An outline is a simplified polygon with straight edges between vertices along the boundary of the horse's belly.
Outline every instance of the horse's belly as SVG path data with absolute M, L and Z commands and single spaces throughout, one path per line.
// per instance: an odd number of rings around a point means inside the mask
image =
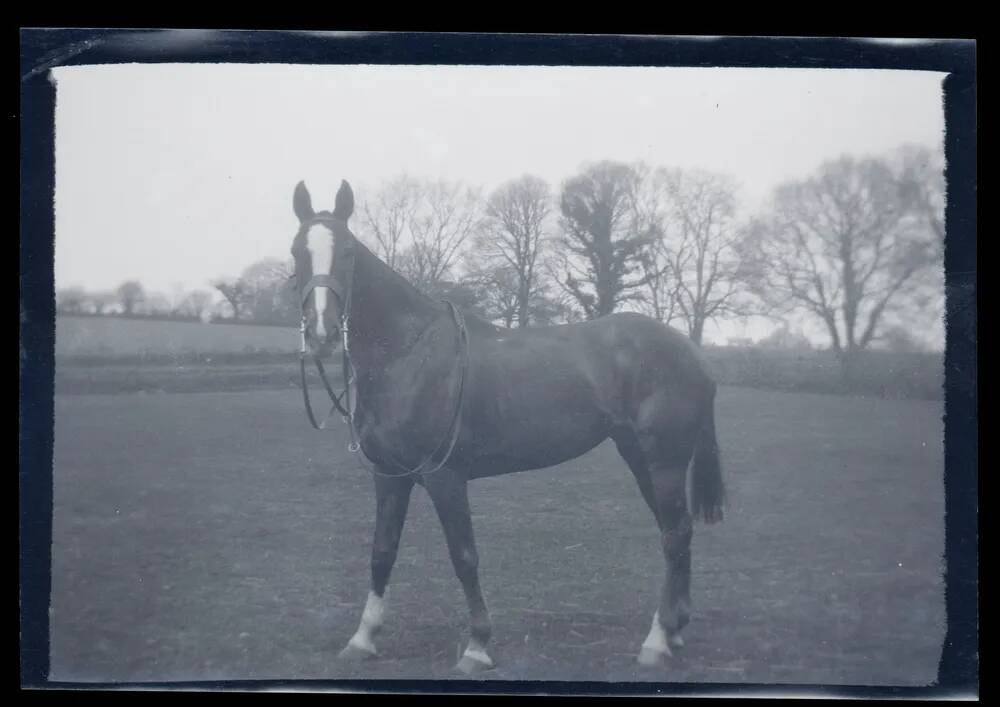
M 554 409 L 548 405 L 531 410 L 510 411 L 504 417 L 494 421 L 488 429 L 477 430 L 478 464 L 483 467 L 481 471 L 470 470 L 475 476 L 543 468 L 555 465 L 583 455 L 607 439 L 611 426 L 607 417 L 592 405 L 585 409 L 568 407 Z
M 600 357 L 584 356 L 578 347 L 572 349 L 551 342 L 546 346 L 538 345 L 534 351 L 522 351 L 515 357 L 512 350 L 494 365 L 479 369 L 470 409 L 470 421 L 475 442 L 473 456 L 479 459 L 483 466 L 497 469 L 482 475 L 548 467 L 567 461 L 586 453 L 608 437 L 615 423 L 616 413 L 613 399 L 617 384 L 615 373 Z

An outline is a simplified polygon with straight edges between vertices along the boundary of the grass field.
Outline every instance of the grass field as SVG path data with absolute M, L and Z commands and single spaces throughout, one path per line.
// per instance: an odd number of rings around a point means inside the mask
M 253 325 L 206 324 L 181 321 L 148 320 L 117 317 L 87 317 L 59 316 L 56 322 L 56 336 L 55 351 L 57 357 L 149 358 L 176 358 L 192 354 L 277 352 L 292 353 L 298 349 L 297 331 L 293 328 Z
M 922 685 L 934 681 L 944 633 L 942 408 L 940 403 L 770 392 L 725 387 L 718 394 L 718 427 L 731 501 L 724 524 L 696 527 L 693 549 L 693 614 L 685 648 L 664 670 L 639 670 L 633 661 L 654 609 L 663 569 L 656 527 L 623 463 L 608 444 L 557 468 L 474 482 L 470 488 L 484 589 L 496 624 L 491 653 L 499 666 L 483 679 L 731 682 Z M 374 500 L 371 481 L 348 454 L 342 425 L 320 434 L 307 426 L 296 390 L 157 395 L 58 395 L 56 399 L 51 624 L 52 680 L 147 681 L 229 679 L 448 678 L 465 636 L 466 610 L 434 513 L 424 492 L 416 490 L 389 592 L 387 626 L 379 637 L 380 660 L 361 665 L 339 663 L 335 656 L 356 626 L 366 593 Z

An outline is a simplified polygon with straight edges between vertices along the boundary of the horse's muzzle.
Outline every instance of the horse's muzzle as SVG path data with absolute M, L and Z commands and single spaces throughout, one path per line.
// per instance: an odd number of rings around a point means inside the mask
M 339 332 L 336 330 L 328 333 L 327 337 L 322 340 L 317 339 L 314 335 L 308 335 L 306 339 L 309 352 L 314 356 L 321 358 L 325 358 L 333 353 L 338 344 Z
M 303 353 L 307 352 L 316 357 L 322 358 L 331 354 L 335 349 L 339 341 L 340 333 L 339 327 L 333 326 L 326 329 L 324 337 L 320 338 L 317 334 L 314 323 L 303 323 L 301 330 L 303 349 Z

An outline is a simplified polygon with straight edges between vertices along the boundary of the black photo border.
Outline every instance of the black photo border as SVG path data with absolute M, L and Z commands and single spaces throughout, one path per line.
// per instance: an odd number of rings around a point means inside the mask
M 482 681 L 236 681 L 162 684 L 159 688 L 245 691 L 291 689 L 392 693 L 635 695 L 802 696 L 894 698 L 927 698 L 978 695 L 978 393 L 977 320 L 977 44 L 971 40 L 897 41 L 820 37 L 678 37 L 635 35 L 331 32 L 279 30 L 20 29 L 20 176 L 19 579 L 20 678 L 22 688 L 81 689 L 157 688 L 149 684 L 54 683 L 49 681 L 49 599 L 51 586 L 53 397 L 55 300 L 53 278 L 55 88 L 48 71 L 57 66 L 124 63 L 200 62 L 318 64 L 424 64 L 836 68 L 922 70 L 948 73 L 944 83 L 948 198 L 946 209 L 947 236 L 945 258 L 947 305 L 945 371 L 946 606 L 948 623 L 936 685 L 919 688 L 805 685 Z

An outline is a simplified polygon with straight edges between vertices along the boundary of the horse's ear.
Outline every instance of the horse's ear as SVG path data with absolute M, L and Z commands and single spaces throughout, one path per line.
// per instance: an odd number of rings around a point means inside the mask
M 311 202 L 311 197 L 303 181 L 299 181 L 294 191 L 293 204 L 294 211 L 300 222 L 304 222 L 313 218 L 315 215 Z
M 335 208 L 333 214 L 336 217 L 346 221 L 351 215 L 354 209 L 354 197 L 352 189 L 347 181 L 343 180 L 336 196 L 335 203 Z

